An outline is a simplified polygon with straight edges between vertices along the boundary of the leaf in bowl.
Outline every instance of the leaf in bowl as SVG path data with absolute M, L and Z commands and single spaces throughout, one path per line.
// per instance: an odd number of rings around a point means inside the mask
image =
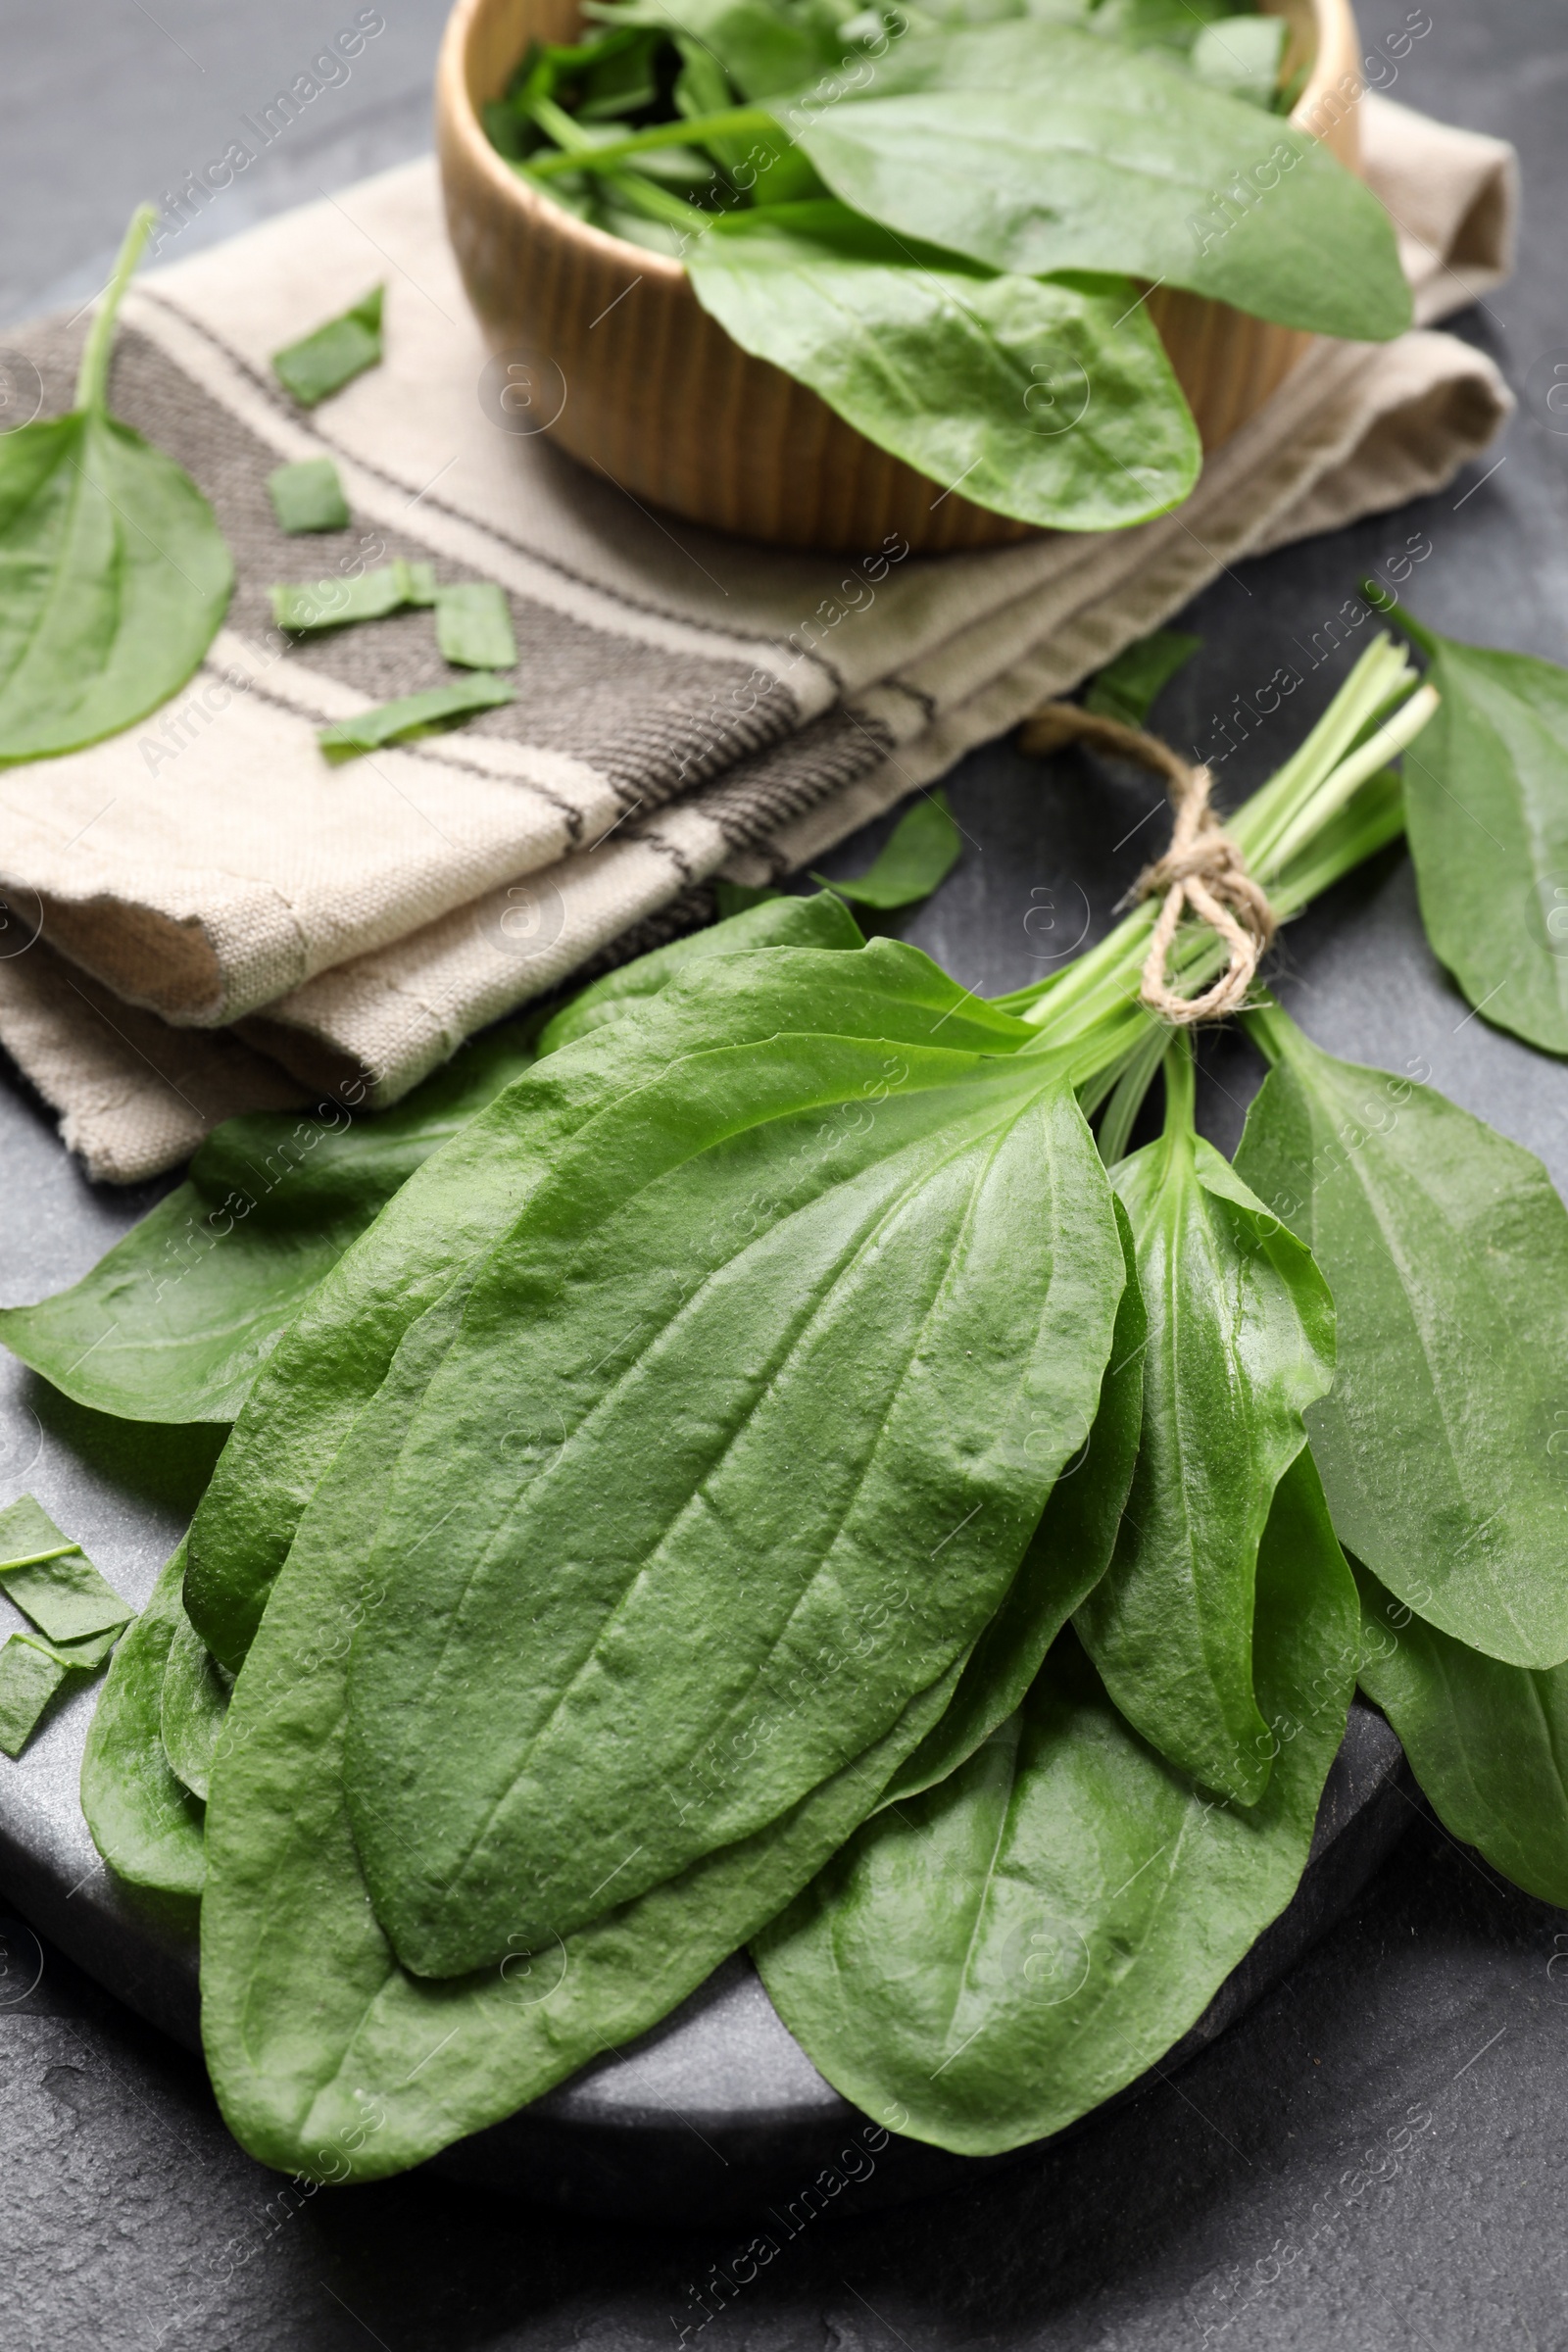
M 860 91 L 845 80 L 834 104 L 785 103 L 778 110 L 831 189 L 854 209 L 893 229 L 1023 275 L 1077 271 L 1120 273 L 1186 288 L 1279 323 L 1355 340 L 1387 340 L 1409 325 L 1412 306 L 1388 215 L 1370 189 L 1306 133 L 1146 52 L 1131 54 L 1076 27 L 1012 21 L 906 41 L 892 49 Z
M 808 385 L 850 423 L 951 493 L 1040 526 L 1076 530 L 1123 527 L 1167 511 L 1192 489 L 1202 458 L 1196 427 L 1157 334 L 1125 278 L 1051 284 L 1031 275 L 989 273 L 930 245 L 916 246 L 831 201 L 735 213 L 693 246 L 686 263 L 697 298 L 741 347 Z

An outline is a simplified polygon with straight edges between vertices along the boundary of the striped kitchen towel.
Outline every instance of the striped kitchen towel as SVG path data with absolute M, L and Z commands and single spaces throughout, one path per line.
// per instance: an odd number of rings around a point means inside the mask
M 1368 97 L 1362 123 L 1368 173 L 1396 219 L 1422 323 L 1391 346 L 1315 345 L 1263 411 L 1211 459 L 1181 511 L 1128 532 L 1041 536 L 995 551 L 919 561 L 899 540 L 833 558 L 752 547 L 649 512 L 509 416 L 445 238 L 433 163 L 398 169 L 139 280 L 126 304 L 111 387 L 115 410 L 180 460 L 214 502 L 239 579 L 225 626 L 188 689 L 136 728 L 76 755 L 0 771 L 0 1040 L 60 1115 L 63 1135 L 96 1176 L 128 1182 L 177 1163 L 220 1117 L 341 1091 L 378 1104 L 393 1102 L 476 1028 L 615 950 L 693 920 L 711 876 L 757 881 L 790 872 L 1172 614 L 1227 564 L 1434 490 L 1487 447 L 1512 404 L 1490 359 L 1429 325 L 1507 273 L 1516 205 L 1512 151 Z M 293 641 L 270 626 L 270 584 L 357 570 L 398 556 L 431 563 L 439 579 L 486 579 L 508 591 L 518 643 L 517 700 L 448 733 L 328 766 L 316 741 L 320 724 L 447 679 L 426 610 Z M 308 415 L 275 380 L 268 355 L 380 281 L 385 282 L 385 363 Z M 323 453 L 335 460 L 353 514 L 348 530 L 307 539 L 279 533 L 265 485 L 276 465 Z M 46 410 L 68 407 L 83 320 L 14 331 L 43 381 Z

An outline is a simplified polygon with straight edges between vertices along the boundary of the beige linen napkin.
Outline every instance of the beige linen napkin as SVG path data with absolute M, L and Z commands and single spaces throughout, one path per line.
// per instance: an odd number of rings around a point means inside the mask
M 47 1099 L 93 1174 L 124 1182 L 174 1164 L 220 1116 L 302 1102 L 327 1086 L 375 1103 L 391 1102 L 478 1027 L 625 941 L 692 919 L 695 888 L 717 872 L 754 881 L 797 866 L 1168 617 L 1227 564 L 1436 489 L 1487 446 L 1512 405 L 1494 365 L 1467 345 L 1420 326 L 1389 347 L 1316 344 L 1263 412 L 1218 452 L 1181 512 L 1127 533 L 1043 536 L 1004 550 L 919 562 L 895 543 L 834 559 L 750 547 L 655 514 L 506 420 L 445 240 L 432 163 L 392 172 L 140 281 L 127 304 L 112 392 L 117 410 L 184 463 L 213 498 L 240 580 L 227 621 L 196 680 L 167 709 L 106 745 L 0 773 L 0 1039 Z M 291 644 L 270 628 L 267 586 L 383 563 L 395 554 L 433 562 L 439 577 L 498 580 L 510 594 L 520 651 L 517 702 L 450 734 L 328 767 L 315 741 L 320 722 L 445 679 L 426 610 Z M 1368 174 L 1396 220 L 1421 320 L 1442 317 L 1507 273 L 1516 205 L 1512 151 L 1369 96 L 1362 119 Z M 270 352 L 384 280 L 386 363 L 307 416 L 270 376 Z M 348 532 L 289 540 L 276 530 L 264 484 L 279 462 L 325 453 L 335 458 L 354 514 Z M 55 407 L 68 403 L 80 323 L 22 334 Z

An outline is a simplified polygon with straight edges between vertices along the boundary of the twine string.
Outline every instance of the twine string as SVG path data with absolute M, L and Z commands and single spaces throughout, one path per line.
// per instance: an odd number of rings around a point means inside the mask
M 1242 1006 L 1277 926 L 1266 892 L 1249 874 L 1241 851 L 1210 805 L 1211 776 L 1207 766 L 1192 767 L 1158 737 L 1068 703 L 1048 704 L 1024 725 L 1019 742 L 1028 753 L 1051 754 L 1078 741 L 1128 760 L 1164 776 L 1173 810 L 1173 828 L 1165 854 L 1143 870 L 1128 897 L 1137 902 L 1157 898 L 1161 903 L 1141 976 L 1140 1001 L 1161 1019 L 1180 1025 L 1226 1017 Z M 1168 960 L 1182 917 L 1188 908 L 1216 932 L 1228 951 L 1227 966 L 1209 987 L 1195 997 L 1183 996 L 1172 984 Z

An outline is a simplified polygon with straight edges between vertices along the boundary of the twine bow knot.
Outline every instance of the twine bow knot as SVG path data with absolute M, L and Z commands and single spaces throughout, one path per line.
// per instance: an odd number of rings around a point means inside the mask
M 1026 723 L 1019 740 L 1026 751 L 1049 754 L 1078 740 L 1132 760 L 1164 776 L 1175 815 L 1166 853 L 1143 870 L 1129 895 L 1134 901 L 1162 899 L 1141 977 L 1140 1001 L 1158 1016 L 1176 1025 L 1225 1017 L 1241 1007 L 1276 929 L 1276 919 L 1266 894 L 1248 872 L 1241 851 L 1210 805 L 1211 777 L 1207 766 L 1192 767 L 1157 737 L 1069 704 L 1053 702 Z M 1169 956 L 1184 911 L 1188 908 L 1213 929 L 1228 949 L 1228 962 L 1216 981 L 1195 998 L 1179 994 L 1169 978 Z

